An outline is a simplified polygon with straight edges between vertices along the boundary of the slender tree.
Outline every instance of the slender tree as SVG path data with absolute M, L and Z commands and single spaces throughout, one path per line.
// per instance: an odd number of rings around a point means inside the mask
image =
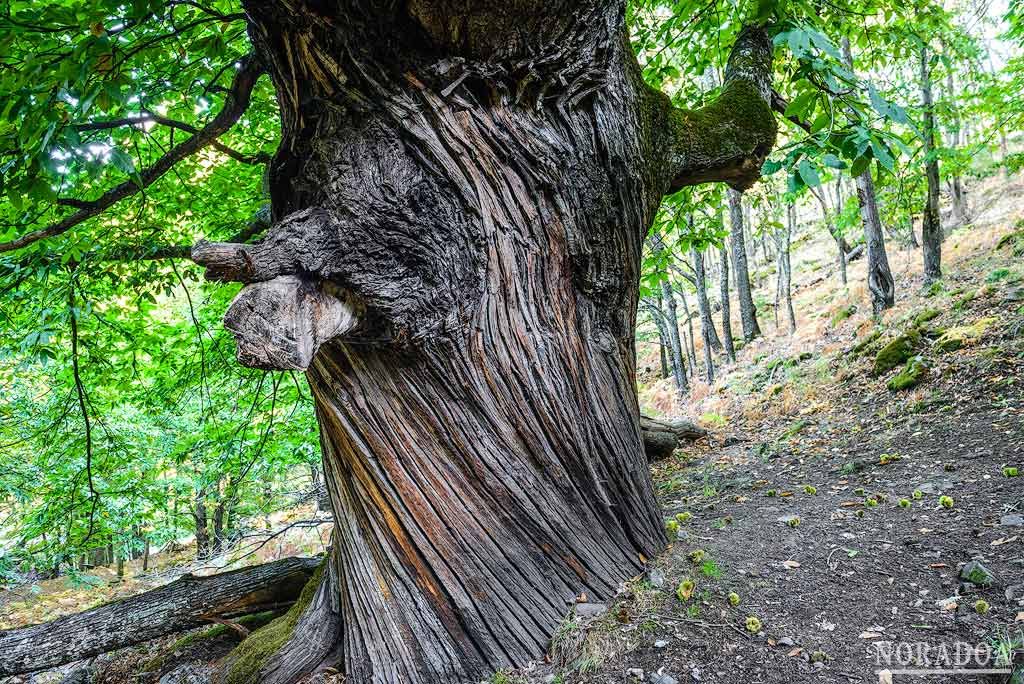
M 954 151 L 958 151 L 962 145 L 966 143 L 967 132 L 966 127 L 961 120 L 959 107 L 956 103 L 955 83 L 952 67 L 947 72 L 946 84 L 947 94 L 951 111 L 949 132 L 950 146 Z M 966 194 L 962 177 L 959 171 L 955 169 L 949 178 L 955 223 L 962 224 L 969 222 L 970 218 Z
M 719 249 L 720 259 L 719 273 L 722 319 L 722 338 L 726 354 L 730 362 L 736 362 L 736 354 L 732 331 L 730 298 L 729 258 L 726 246 L 722 244 Z
M 722 344 L 718 337 L 714 323 L 707 291 L 707 277 L 703 252 L 694 246 L 691 250 L 694 276 L 693 283 L 696 289 L 696 296 L 701 323 L 702 338 L 713 352 L 721 352 Z
M 761 335 L 756 314 L 756 308 L 753 301 L 751 284 L 748 266 L 744 232 L 744 217 L 741 192 L 733 188 L 727 189 L 730 219 L 730 242 L 741 320 L 744 341 L 749 342 Z
M 926 44 L 920 48 L 920 80 L 922 99 L 923 121 L 922 131 L 926 181 L 926 200 L 922 218 L 922 249 L 925 283 L 927 284 L 941 278 L 941 245 L 943 238 L 939 201 L 939 169 L 935 139 L 935 120 L 929 52 Z
M 662 295 L 659 292 L 655 306 L 657 314 L 652 316 L 658 332 L 660 364 L 660 378 L 664 379 L 669 377 L 668 359 L 667 350 L 669 343 L 668 333 L 664 325 L 663 316 L 664 307 Z
M 661 295 L 665 303 L 665 325 L 669 341 L 671 353 L 671 366 L 679 401 L 683 403 L 689 390 L 679 331 L 679 325 L 676 300 L 669 280 L 667 275 L 661 284 Z
M 686 344 L 687 354 L 692 375 L 696 375 L 696 365 L 695 334 L 693 324 L 693 318 L 685 292 L 681 287 L 678 291 L 682 302 L 688 330 L 688 335 L 684 332 L 684 341 Z
M 842 286 L 848 285 L 847 264 L 846 254 L 850 250 L 842 232 L 836 224 L 835 215 L 829 205 L 825 193 L 820 188 L 808 187 L 811 193 L 817 201 L 822 211 L 822 219 L 826 228 L 836 245 L 838 269 Z
M 878 316 L 885 310 L 895 305 L 895 284 L 887 258 L 884 235 L 877 204 L 877 197 L 869 166 L 856 177 L 857 194 L 865 237 L 867 256 L 867 282 L 874 316 Z M 844 37 L 842 41 L 842 49 L 845 62 L 850 71 L 855 70 L 849 38 Z
M 786 206 L 786 219 L 784 227 L 780 232 L 779 245 L 779 263 L 780 285 L 787 311 L 790 335 L 796 332 L 796 326 L 795 313 L 792 298 L 792 274 L 790 254 L 791 237 L 796 228 L 796 204 L 790 201 Z

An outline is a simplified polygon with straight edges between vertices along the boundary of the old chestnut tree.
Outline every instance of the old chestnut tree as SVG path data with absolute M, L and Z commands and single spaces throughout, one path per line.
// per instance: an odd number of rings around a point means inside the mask
M 68 73 L 58 88 L 24 95 L 34 103 L 51 95 L 58 115 L 40 131 L 73 149 L 75 136 L 120 125 L 171 130 L 160 153 L 136 164 L 117 157 L 127 177 L 117 184 L 86 176 L 74 187 L 35 188 L 41 172 L 26 165 L 19 177 L 40 209 L 8 233 L 0 252 L 60 259 L 46 247 L 75 250 L 68 268 L 91 258 L 71 236 L 108 216 L 121 202 L 155 191 L 161 178 L 208 150 L 243 163 L 266 162 L 269 220 L 189 245 L 171 243 L 158 229 L 103 251 L 103 259 L 120 263 L 192 257 L 212 280 L 244 284 L 224 317 L 242 364 L 263 369 L 304 371 L 313 395 L 335 521 L 332 554 L 315 590 L 280 627 L 253 634 L 234 657 L 228 680 L 286 684 L 331 665 L 355 682 L 448 683 L 470 681 L 538 657 L 577 596 L 608 598 L 666 544 L 639 432 L 633 339 L 642 244 L 662 197 L 688 185 L 721 181 L 741 191 L 755 182 L 777 132 L 770 107 L 772 46 L 764 27 L 771 9 L 754 5 L 730 55 L 720 96 L 700 110 L 682 110 L 644 83 L 628 38 L 623 0 L 243 0 L 242 4 L 141 1 L 98 4 L 88 46 L 69 54 L 57 43 L 33 58 Z M 204 25 L 243 33 L 249 54 L 233 56 L 223 40 L 207 39 L 208 56 L 180 50 L 180 70 L 199 60 L 219 79 L 205 96 L 211 105 L 203 126 L 172 121 L 148 100 L 132 52 Z M 257 158 L 234 131 L 260 88 L 272 87 L 280 141 L 271 157 Z M 11 17 L 25 27 L 72 33 L 84 15 Z M 85 96 L 111 98 L 111 81 L 122 98 L 123 121 L 82 106 Z M 152 84 L 176 77 L 174 50 L 165 55 Z M 94 67 L 76 74 L 71 60 Z

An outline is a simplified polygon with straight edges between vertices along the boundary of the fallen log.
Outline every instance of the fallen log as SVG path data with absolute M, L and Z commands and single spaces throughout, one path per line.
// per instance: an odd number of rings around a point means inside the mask
M 640 424 L 645 452 L 650 462 L 664 459 L 673 453 L 683 441 L 694 441 L 703 437 L 707 436 L 707 431 L 694 423 L 685 419 L 661 420 L 641 415 Z
M 0 632 L 0 677 L 44 670 L 210 623 L 282 607 L 294 602 L 320 562 L 319 558 L 288 558 L 261 565 L 204 577 L 187 574 L 166 585 L 141 594 L 52 621 L 23 628 Z

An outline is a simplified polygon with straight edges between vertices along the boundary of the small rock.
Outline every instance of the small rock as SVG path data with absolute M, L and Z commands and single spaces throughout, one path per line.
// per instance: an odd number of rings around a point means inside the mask
M 1016 585 L 1013 585 L 1006 588 L 1005 593 L 1007 600 L 1012 601 L 1024 602 L 1024 584 L 1020 584 Z
M 960 573 L 960 578 L 973 584 L 983 586 L 992 584 L 995 580 L 994 574 L 980 562 L 976 560 L 972 560 L 963 566 Z
M 594 618 L 602 615 L 606 613 L 608 609 L 607 605 L 602 603 L 578 603 L 575 608 L 577 616 L 585 618 Z
M 782 516 L 776 519 L 778 522 L 789 525 L 794 521 L 800 520 L 798 516 L 794 514 L 790 514 L 788 515 Z
M 653 672 L 648 675 L 648 681 L 651 684 L 677 684 L 677 680 L 672 676 L 658 672 Z
M 701 671 L 697 666 L 692 666 L 690 672 L 691 678 L 697 682 L 701 681 Z
M 954 596 L 936 601 L 936 605 L 940 610 L 947 611 L 957 610 L 958 605 L 958 597 Z
M 627 676 L 637 680 L 643 679 L 644 675 L 644 670 L 640 668 L 631 668 L 627 670 Z
M 552 684 L 557 680 L 557 676 L 553 673 L 548 675 L 543 679 L 544 684 Z
M 1024 515 L 1018 514 L 1003 515 L 1000 521 L 1000 526 L 1019 527 L 1024 526 Z
M 826 665 L 823 661 L 814 661 L 813 664 L 814 669 L 818 671 L 825 669 Z
M 658 640 L 653 643 L 654 648 L 659 649 L 665 649 L 668 645 L 668 640 Z
M 786 636 L 781 638 L 777 641 L 777 645 L 785 647 L 794 647 L 796 642 L 790 637 Z
M 649 574 L 649 581 L 652 587 L 656 589 L 660 589 L 664 587 L 666 583 L 666 576 L 663 570 L 659 569 L 652 569 Z

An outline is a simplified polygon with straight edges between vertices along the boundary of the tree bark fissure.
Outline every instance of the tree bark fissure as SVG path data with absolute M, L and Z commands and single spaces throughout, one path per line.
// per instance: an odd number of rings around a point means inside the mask
M 336 528 L 329 567 L 288 642 L 245 681 L 289 683 L 320 665 L 333 664 L 352 682 L 448 683 L 474 681 L 538 657 L 577 596 L 608 598 L 666 544 L 642 443 L 635 389 L 634 333 L 642 242 L 663 194 L 680 185 L 719 179 L 742 188 L 753 182 L 776 131 L 761 91 L 770 71 L 771 45 L 762 29 L 745 30 L 734 54 L 718 111 L 680 112 L 644 84 L 625 37 L 624 4 L 591 0 L 577 3 L 429 1 L 384 4 L 348 0 L 329 11 L 301 0 L 246 0 L 251 36 L 275 84 L 281 109 L 282 143 L 269 168 L 274 223 L 258 245 L 199 244 L 192 253 L 211 278 L 248 283 L 226 317 L 244 364 L 268 368 L 306 369 L 314 400 Z

